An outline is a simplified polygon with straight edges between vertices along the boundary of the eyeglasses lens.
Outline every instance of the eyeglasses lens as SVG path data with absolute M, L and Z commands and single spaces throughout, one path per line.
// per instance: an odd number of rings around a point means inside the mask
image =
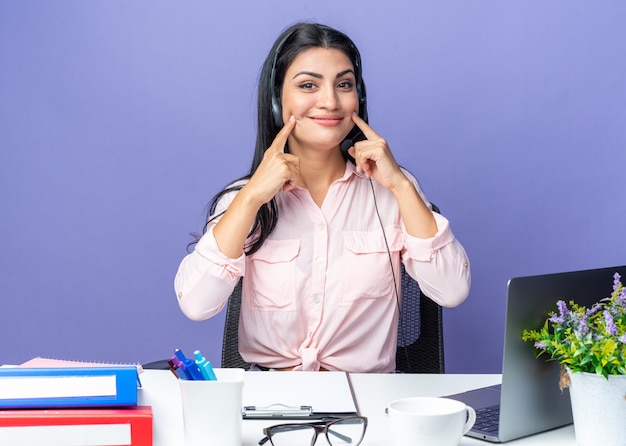
M 292 424 L 294 425 L 287 425 L 273 428 L 271 438 L 271 442 L 273 446 L 308 446 L 312 444 L 312 440 L 316 433 L 315 429 L 311 426 Z
M 362 418 L 347 418 L 330 424 L 328 428 L 326 438 L 322 435 L 319 436 L 317 443 L 320 446 L 327 444 L 334 446 L 343 446 L 345 445 L 358 446 L 363 438 L 365 431 L 365 424 Z M 311 446 L 316 433 L 315 428 L 311 426 L 294 424 L 288 425 L 280 426 L 272 430 L 271 441 L 274 446 Z
M 363 438 L 365 431 L 365 424 L 362 418 L 347 418 L 333 423 L 328 427 L 327 438 L 331 445 L 334 446 L 350 445 L 355 446 L 360 444 Z

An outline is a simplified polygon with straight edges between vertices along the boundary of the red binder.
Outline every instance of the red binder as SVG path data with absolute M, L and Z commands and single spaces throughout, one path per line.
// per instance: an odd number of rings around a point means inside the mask
M 65 446 L 69 444 L 96 446 L 153 446 L 152 408 L 148 406 L 136 406 L 129 408 L 107 409 L 50 409 L 24 410 L 20 409 L 0 410 L 0 445 L 23 444 L 39 444 L 49 446 Z

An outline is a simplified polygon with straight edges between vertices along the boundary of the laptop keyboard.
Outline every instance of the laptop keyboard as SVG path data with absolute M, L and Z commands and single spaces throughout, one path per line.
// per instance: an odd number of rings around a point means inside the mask
M 498 428 L 500 409 L 498 405 L 493 406 L 476 410 L 476 421 L 472 429 L 473 430 L 477 430 L 493 434 L 497 434 Z

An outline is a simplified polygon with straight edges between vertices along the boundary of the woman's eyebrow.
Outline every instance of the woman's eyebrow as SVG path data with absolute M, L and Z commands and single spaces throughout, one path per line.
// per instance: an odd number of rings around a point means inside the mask
M 351 74 L 356 75 L 353 69 L 348 69 L 341 72 L 336 75 L 336 78 L 339 78 L 344 76 L 349 73 L 353 73 Z
M 296 73 L 293 77 L 293 79 L 297 78 L 299 76 L 309 76 L 321 79 L 324 77 L 321 74 L 309 71 L 303 71 Z
M 302 71 L 297 73 L 293 76 L 293 80 L 294 79 L 301 75 L 314 77 L 320 79 L 324 78 L 322 74 L 321 74 L 309 71 Z M 354 75 L 354 70 L 352 69 L 348 69 L 338 73 L 335 78 L 340 78 L 344 76 L 349 73 L 353 73 Z

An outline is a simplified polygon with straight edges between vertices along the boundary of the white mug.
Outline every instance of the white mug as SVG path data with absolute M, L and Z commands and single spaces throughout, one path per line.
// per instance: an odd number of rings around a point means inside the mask
M 413 397 L 396 400 L 390 403 L 387 410 L 391 437 L 395 446 L 458 446 L 462 436 L 470 430 L 475 423 L 476 415 L 473 408 L 455 400 L 439 397 Z

